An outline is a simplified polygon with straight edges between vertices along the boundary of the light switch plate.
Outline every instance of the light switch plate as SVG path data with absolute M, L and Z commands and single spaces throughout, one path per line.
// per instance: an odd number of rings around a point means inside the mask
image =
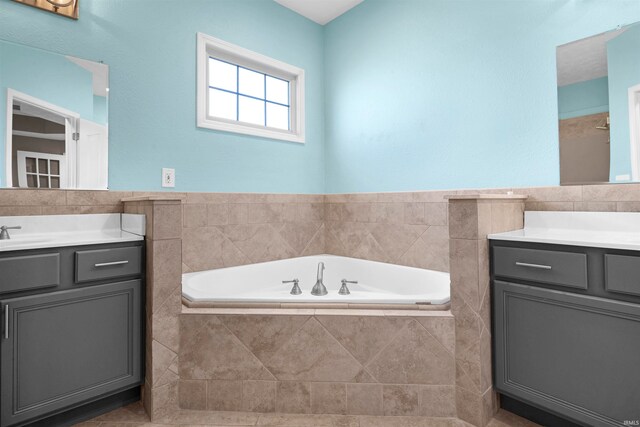
M 162 187 L 169 188 L 174 188 L 175 186 L 175 169 L 171 168 L 163 168 L 162 171 Z

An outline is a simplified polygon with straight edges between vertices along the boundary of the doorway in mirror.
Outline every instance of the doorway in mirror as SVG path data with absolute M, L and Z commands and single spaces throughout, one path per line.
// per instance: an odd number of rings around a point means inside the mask
M 8 186 L 23 188 L 69 188 L 106 189 L 108 175 L 106 167 L 108 151 L 107 138 L 107 127 L 83 118 L 77 113 L 26 94 L 9 89 L 7 97 L 12 108 L 8 112 L 7 123 L 11 133 L 7 137 L 7 160 L 6 165 Z

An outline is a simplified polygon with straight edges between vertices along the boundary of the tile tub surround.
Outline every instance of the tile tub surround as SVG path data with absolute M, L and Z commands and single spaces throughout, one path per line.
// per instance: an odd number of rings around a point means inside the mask
M 117 409 L 77 425 L 79 427 L 127 427 L 196 426 L 211 427 L 252 426 L 291 427 L 470 427 L 468 423 L 454 418 L 396 417 L 336 415 L 292 414 L 283 414 L 244 412 L 232 412 L 181 410 L 165 421 L 151 423 L 142 406 L 137 402 L 126 407 Z M 490 423 L 488 427 L 540 427 L 536 424 L 504 411 L 499 411 Z
M 179 317 L 182 305 L 181 300 L 182 218 L 182 198 L 163 196 L 131 198 L 124 202 L 123 208 L 125 213 L 146 214 L 146 297 L 145 382 L 143 388 L 143 404 L 152 421 L 165 420 L 178 410 L 178 389 Z
M 179 400 L 181 409 L 274 413 L 456 417 L 455 397 L 454 318 L 450 312 L 397 312 L 381 310 L 262 310 L 260 314 L 252 314 L 250 310 L 185 309 L 180 317 Z
M 489 245 L 487 234 L 510 231 L 523 228 L 525 201 L 527 196 L 484 195 L 461 195 L 449 197 L 449 218 L 451 282 L 451 309 L 455 319 L 456 398 L 457 414 L 460 419 L 476 426 L 483 427 L 487 425 L 498 409 L 497 396 L 492 387 L 491 322 L 489 262 Z
M 194 193 L 187 193 L 183 207 L 184 222 L 183 235 L 183 272 L 199 271 L 325 253 L 324 204 L 322 195 Z
M 449 271 L 449 248 L 447 202 L 444 196 L 456 191 L 432 191 L 426 192 L 347 194 L 325 196 L 325 243 L 327 253 L 441 271 Z

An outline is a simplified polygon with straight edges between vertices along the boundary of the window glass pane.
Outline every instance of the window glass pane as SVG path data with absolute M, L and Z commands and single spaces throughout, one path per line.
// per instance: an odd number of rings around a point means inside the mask
M 221 61 L 217 60 L 213 58 L 209 58 L 209 86 L 212 86 L 231 91 L 237 91 L 237 66 Z
M 50 165 L 51 171 L 49 172 L 53 175 L 58 175 L 60 174 L 59 169 L 59 161 L 57 160 L 50 160 Z
M 279 129 L 289 130 L 289 107 L 282 106 L 277 104 L 267 103 L 267 126 Z
M 265 76 L 263 74 L 242 68 L 239 68 L 239 92 L 242 94 L 264 99 L 265 94 L 264 81 Z
M 33 174 L 31 175 L 27 175 L 27 187 L 32 188 L 37 188 L 37 175 L 33 175 Z
M 49 181 L 47 176 L 39 176 L 39 187 L 42 188 L 49 188 Z
M 265 126 L 265 102 L 242 96 L 239 96 L 239 121 L 260 125 Z
M 209 114 L 210 116 L 233 120 L 237 120 L 237 95 L 214 89 L 209 89 Z
M 38 159 L 38 172 L 41 174 L 48 174 L 48 163 L 46 159 Z
M 36 159 L 31 157 L 26 157 L 26 172 L 31 173 L 36 173 Z
M 289 105 L 289 82 L 269 76 L 266 76 L 266 100 L 288 105 Z
M 50 178 L 51 182 L 51 188 L 60 188 L 60 178 L 58 177 L 52 177 Z

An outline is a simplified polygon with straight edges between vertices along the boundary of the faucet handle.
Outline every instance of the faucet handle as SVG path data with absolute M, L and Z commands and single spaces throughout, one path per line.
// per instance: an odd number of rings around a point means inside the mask
M 296 277 L 295 279 L 286 281 L 282 281 L 283 284 L 289 283 L 293 283 L 294 284 L 292 290 L 291 288 L 290 294 L 295 295 L 300 295 L 302 292 L 299 286 L 299 281 Z
M 341 287 L 338 293 L 338 294 L 343 295 L 348 295 L 351 293 L 350 292 L 347 286 L 347 283 L 353 284 L 357 284 L 359 282 L 355 281 L 351 281 L 344 279 L 342 279 L 341 282 Z
M 14 229 L 22 229 L 22 227 L 20 226 L 9 226 L 4 225 L 0 226 L 0 240 L 6 240 L 10 239 L 10 236 L 7 230 Z

